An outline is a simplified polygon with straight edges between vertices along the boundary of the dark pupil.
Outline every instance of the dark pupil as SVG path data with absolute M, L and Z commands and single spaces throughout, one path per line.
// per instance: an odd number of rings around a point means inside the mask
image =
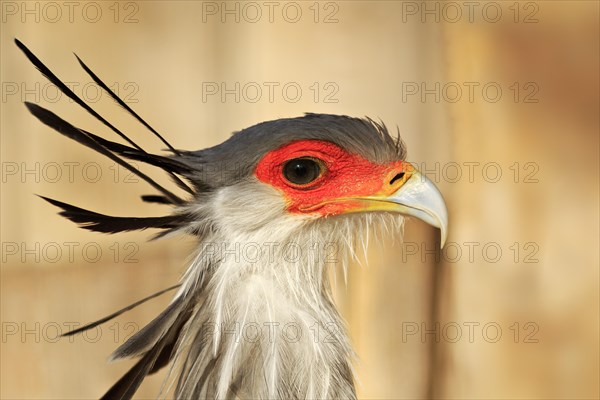
M 285 165 L 283 171 L 285 178 L 292 183 L 300 185 L 310 183 L 320 176 L 320 167 L 318 163 L 313 160 L 300 158 L 288 161 Z

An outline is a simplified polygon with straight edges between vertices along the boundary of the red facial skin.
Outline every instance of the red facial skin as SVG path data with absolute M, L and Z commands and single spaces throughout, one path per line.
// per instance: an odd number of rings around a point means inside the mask
M 374 196 L 388 196 L 395 192 L 408 178 L 410 171 L 405 171 L 405 177 L 390 184 L 391 180 L 406 167 L 411 165 L 398 161 L 382 165 L 371 162 L 357 154 L 352 154 L 329 142 L 316 140 L 302 140 L 285 145 L 266 154 L 257 165 L 255 175 L 259 180 L 281 191 L 286 200 L 288 212 L 306 214 L 317 214 L 321 216 L 327 216 L 359 211 L 370 208 L 368 203 L 359 198 Z M 321 160 L 324 166 L 324 171 L 317 179 L 305 185 L 298 185 L 290 182 L 283 176 L 283 167 L 288 160 L 302 157 L 308 157 Z

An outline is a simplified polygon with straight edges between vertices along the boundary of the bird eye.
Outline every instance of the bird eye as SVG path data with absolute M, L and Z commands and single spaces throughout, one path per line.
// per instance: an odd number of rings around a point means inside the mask
M 283 167 L 283 174 L 286 180 L 295 185 L 305 185 L 310 183 L 317 179 L 322 174 L 323 170 L 322 164 L 311 158 L 298 158 L 287 161 Z

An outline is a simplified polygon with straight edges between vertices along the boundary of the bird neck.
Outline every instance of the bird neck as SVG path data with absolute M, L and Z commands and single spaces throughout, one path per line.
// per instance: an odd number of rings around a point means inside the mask
M 331 237 L 320 234 L 320 228 L 302 230 L 303 234 L 288 235 L 281 241 L 274 240 L 272 235 L 257 232 L 246 235 L 227 235 L 215 232 L 203 242 L 193 264 L 184 277 L 184 291 L 199 293 L 201 298 L 192 318 L 193 323 L 187 325 L 182 347 L 188 346 L 186 353 L 187 358 L 181 375 L 183 379 L 194 379 L 193 366 L 213 360 L 205 394 L 211 397 L 224 398 L 230 396 L 232 391 L 242 397 L 267 398 L 355 398 L 350 360 L 352 353 L 343 323 L 332 301 L 328 270 L 329 264 L 335 263 L 340 243 Z M 187 384 L 188 390 L 182 390 L 178 395 L 194 394 L 193 385 Z

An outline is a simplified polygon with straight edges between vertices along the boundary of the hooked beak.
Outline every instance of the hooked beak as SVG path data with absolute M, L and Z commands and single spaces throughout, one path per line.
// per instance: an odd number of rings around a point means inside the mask
M 442 195 L 434 183 L 409 164 L 405 163 L 407 165 L 406 174 L 409 175 L 402 185 L 394 192 L 390 195 L 374 196 L 370 196 L 365 199 L 368 200 L 387 203 L 382 209 L 401 213 L 405 215 L 415 217 L 441 230 L 441 248 L 443 248 L 447 237 L 448 227 L 448 218 L 446 206 Z

